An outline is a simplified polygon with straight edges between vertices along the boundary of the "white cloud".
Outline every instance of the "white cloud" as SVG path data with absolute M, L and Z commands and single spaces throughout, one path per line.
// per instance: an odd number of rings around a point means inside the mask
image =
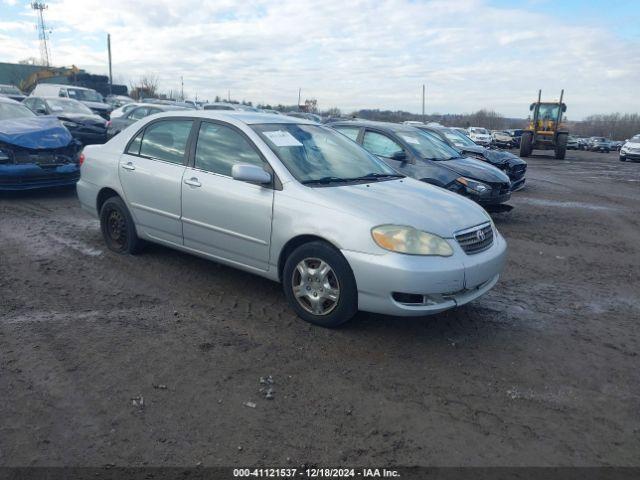
M 106 73 L 106 31 L 112 34 L 114 72 L 121 77 L 132 78 L 145 73 L 158 74 L 162 89 L 179 89 L 180 76 L 184 76 L 185 90 L 202 98 L 224 95 L 230 88 L 234 98 L 263 102 L 295 104 L 298 88 L 303 88 L 303 98 L 316 97 L 322 107 L 337 106 L 345 110 L 364 107 L 419 110 L 422 82 L 428 85 L 428 111 L 458 112 L 490 107 L 508 115 L 523 116 L 538 88 L 555 97 L 565 87 L 570 117 L 575 118 L 597 111 L 640 111 L 637 95 L 629 95 L 640 81 L 640 59 L 630 53 L 638 51 L 638 42 L 620 40 L 605 28 L 568 26 L 552 18 L 522 10 L 490 8 L 481 0 L 440 1 L 368 0 L 278 1 L 254 0 L 240 3 L 227 0 L 213 2 L 162 0 L 61 0 L 51 1 L 45 16 L 54 29 L 50 43 L 55 64 L 75 64 L 96 73 Z M 0 54 L 15 59 L 26 56 L 23 47 L 0 45 Z

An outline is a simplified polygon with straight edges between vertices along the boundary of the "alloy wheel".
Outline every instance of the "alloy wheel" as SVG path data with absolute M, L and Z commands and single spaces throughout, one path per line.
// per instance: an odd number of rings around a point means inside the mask
M 291 283 L 294 296 L 302 308 L 314 315 L 326 315 L 335 309 L 338 303 L 340 295 L 340 287 L 337 276 L 329 264 L 318 258 L 306 258 L 298 263 L 292 275 L 292 281 Z

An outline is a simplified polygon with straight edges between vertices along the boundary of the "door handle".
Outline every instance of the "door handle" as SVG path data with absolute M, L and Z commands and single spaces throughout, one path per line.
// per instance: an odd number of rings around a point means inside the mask
M 135 170 L 135 167 L 132 162 L 127 162 L 129 163 L 123 164 L 121 165 L 123 169 L 130 170 Z
M 197 178 L 193 177 L 190 179 L 184 179 L 184 183 L 191 186 L 196 187 L 201 187 L 201 183 L 199 182 Z

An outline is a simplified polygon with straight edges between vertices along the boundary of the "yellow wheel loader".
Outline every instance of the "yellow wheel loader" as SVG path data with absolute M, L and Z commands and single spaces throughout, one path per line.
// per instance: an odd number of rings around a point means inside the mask
M 541 90 L 539 90 L 538 101 L 531 104 L 529 108 L 532 113 L 528 127 L 523 132 L 520 144 L 520 157 L 528 157 L 535 150 L 554 150 L 555 159 L 564 159 L 566 150 L 569 133 L 566 128 L 562 123 L 563 112 L 566 112 L 566 105 L 563 101 L 564 90 L 561 91 L 560 100 L 557 102 L 541 102 Z

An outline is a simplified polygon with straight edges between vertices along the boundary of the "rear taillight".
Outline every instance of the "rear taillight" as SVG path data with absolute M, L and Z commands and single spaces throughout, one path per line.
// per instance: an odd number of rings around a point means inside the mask
M 110 127 L 112 122 L 110 121 L 111 120 L 107 121 L 105 126 L 108 128 Z
M 80 166 L 82 165 L 85 159 L 85 157 L 84 153 L 80 153 L 79 158 L 78 156 L 78 161 Z

